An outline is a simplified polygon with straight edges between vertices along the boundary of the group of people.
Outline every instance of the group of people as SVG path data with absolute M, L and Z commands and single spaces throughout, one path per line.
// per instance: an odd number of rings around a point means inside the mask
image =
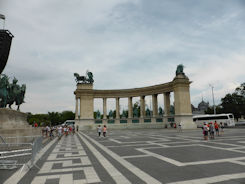
M 214 132 L 216 132 L 216 136 L 219 136 L 223 134 L 224 132 L 224 126 L 222 122 L 221 121 L 219 125 L 216 121 L 213 124 L 212 122 L 208 123 L 204 122 L 204 124 L 202 128 L 203 130 L 204 140 L 208 140 L 208 135 L 210 135 L 210 139 L 214 139 Z
M 43 127 L 42 131 L 42 135 L 50 138 L 51 139 L 55 137 L 55 135 L 59 137 L 60 138 L 63 136 L 61 135 L 66 135 L 66 136 L 70 134 L 73 134 L 74 136 L 75 131 L 75 127 L 74 125 L 66 126 L 68 125 L 63 126 L 59 125 L 61 126 L 52 127 L 48 127 L 50 126 Z
M 107 129 L 106 125 L 105 124 L 102 128 L 101 125 L 98 125 L 97 130 L 98 136 L 100 137 L 102 132 L 103 132 L 103 136 L 106 137 Z

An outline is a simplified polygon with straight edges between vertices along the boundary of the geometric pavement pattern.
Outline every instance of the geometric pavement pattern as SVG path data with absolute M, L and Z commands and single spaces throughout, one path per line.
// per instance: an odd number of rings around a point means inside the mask
M 63 136 L 61 140 L 55 143 L 56 145 L 44 161 L 38 172 L 33 177 L 31 184 L 42 183 L 48 184 L 69 183 L 77 184 L 80 183 L 120 183 L 124 184 L 129 183 L 148 183 L 152 184 L 169 183 L 173 184 L 208 183 L 214 183 L 218 184 L 225 183 L 245 183 L 245 129 L 225 129 L 224 135 L 220 136 L 215 136 L 214 140 L 203 141 L 202 130 L 185 130 L 182 132 L 176 132 L 176 130 L 156 129 L 140 130 L 108 130 L 107 137 L 98 137 L 95 131 L 81 131 L 75 135 Z M 24 182 L 26 176 L 20 181 Z

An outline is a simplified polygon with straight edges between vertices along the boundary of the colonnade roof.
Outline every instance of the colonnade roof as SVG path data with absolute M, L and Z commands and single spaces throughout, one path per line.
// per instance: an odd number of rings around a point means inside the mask
M 169 82 L 167 83 L 156 85 L 145 87 L 140 88 L 124 89 L 106 90 L 102 90 L 92 89 L 92 83 L 90 89 L 85 87 L 86 88 L 82 87 L 89 84 L 78 84 L 77 87 L 76 91 L 74 93 L 77 97 L 82 96 L 92 96 L 95 98 L 115 98 L 120 97 L 118 98 L 134 97 L 145 96 L 157 94 L 160 94 L 173 91 L 173 82 Z

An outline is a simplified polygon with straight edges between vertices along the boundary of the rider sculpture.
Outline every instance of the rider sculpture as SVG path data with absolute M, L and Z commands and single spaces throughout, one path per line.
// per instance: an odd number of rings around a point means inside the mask
M 93 79 L 93 73 L 89 71 L 87 71 L 86 74 L 86 76 L 81 76 L 77 73 L 74 73 L 75 79 L 76 82 L 79 83 L 84 83 L 87 84 L 85 83 L 92 84 L 93 84 L 94 80 Z
M 18 106 L 17 109 L 18 111 L 21 104 L 24 103 L 25 92 L 26 90 L 26 85 L 24 84 L 21 86 L 20 87 L 17 83 L 18 81 L 15 77 L 13 80 L 13 84 L 9 83 L 9 79 L 7 75 L 3 74 L 0 74 L 0 107 L 3 108 L 7 107 L 8 104 L 9 108 L 11 108 L 12 104 L 14 104 Z

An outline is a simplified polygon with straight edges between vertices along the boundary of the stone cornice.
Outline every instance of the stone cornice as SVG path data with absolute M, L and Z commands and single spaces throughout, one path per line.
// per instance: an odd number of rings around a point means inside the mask
M 95 98 L 114 98 L 119 97 L 119 98 L 144 96 L 157 94 L 161 94 L 167 92 L 172 92 L 173 90 L 173 82 L 168 82 L 170 83 L 167 83 L 151 86 L 139 88 L 125 89 L 107 90 L 100 90 L 86 89 L 82 89 L 78 87 L 74 94 L 78 96 L 92 96 Z

